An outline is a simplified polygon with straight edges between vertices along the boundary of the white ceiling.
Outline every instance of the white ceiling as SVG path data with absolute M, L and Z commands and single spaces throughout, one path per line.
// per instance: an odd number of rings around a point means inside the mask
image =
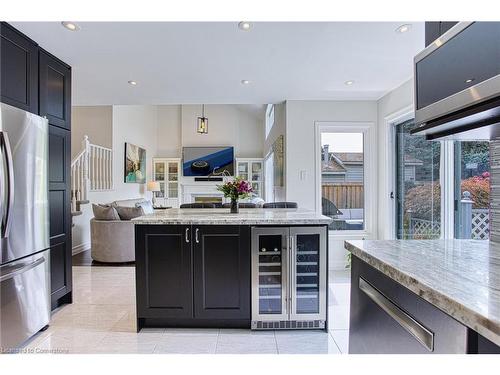
M 364 100 L 377 99 L 411 77 L 413 56 L 424 47 L 424 23 L 412 23 L 411 31 L 403 34 L 396 33 L 395 29 L 404 22 L 342 22 L 322 23 L 264 22 L 254 23 L 251 31 L 241 31 L 235 22 L 160 22 L 156 23 L 134 22 L 80 22 L 81 31 L 69 32 L 57 22 L 12 22 L 14 26 L 36 41 L 44 48 L 72 66 L 73 70 L 73 101 L 74 105 L 208 103 L 247 104 L 276 103 L 287 99 L 310 100 Z M 128 80 L 137 80 L 138 86 L 129 86 Z M 343 83 L 348 80 L 354 80 L 355 84 L 349 87 Z M 240 84 L 243 79 L 252 81 L 248 86 Z

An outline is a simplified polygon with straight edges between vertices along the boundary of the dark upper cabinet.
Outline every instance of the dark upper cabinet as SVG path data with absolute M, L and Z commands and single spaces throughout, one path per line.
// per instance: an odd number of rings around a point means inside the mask
M 452 21 L 433 21 L 429 22 L 425 22 L 425 45 L 426 47 L 432 43 L 457 23 L 458 22 Z
M 192 318 L 193 313 L 192 304 L 192 251 L 189 226 L 181 226 L 154 225 L 150 226 L 136 226 L 136 294 L 139 318 Z
M 193 226 L 194 266 L 194 299 L 195 317 L 210 319 L 233 319 L 250 320 L 250 298 L 251 282 L 250 267 L 251 263 L 250 254 L 250 231 L 248 226 L 221 226 L 210 225 L 206 226 Z
M 38 48 L 37 44 L 4 22 L 0 22 L 0 29 L 0 98 L 2 102 L 33 113 L 38 114 Z
M 49 124 L 49 210 L 51 255 L 50 259 L 51 263 L 51 298 L 53 308 L 57 307 L 60 303 L 71 302 L 72 280 L 72 249 L 71 226 L 70 197 L 70 163 L 71 153 L 70 149 L 71 139 L 71 133 L 68 131 Z
M 67 129 L 71 129 L 71 68 L 47 52 L 40 50 L 39 61 L 39 114 L 48 118 L 50 124 Z

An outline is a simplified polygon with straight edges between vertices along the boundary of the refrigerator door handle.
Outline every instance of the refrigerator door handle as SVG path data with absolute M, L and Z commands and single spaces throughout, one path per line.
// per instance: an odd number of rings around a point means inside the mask
M 13 269 L 9 272 L 5 274 L 0 274 L 0 283 L 6 280 L 10 279 L 31 269 L 36 267 L 41 264 L 45 262 L 45 257 L 40 257 L 40 258 L 31 263 L 26 264 L 26 263 L 21 265 L 17 267 L 13 267 Z
M 3 232 L 1 235 L 2 239 L 8 237 L 10 230 L 11 222 L 10 218 L 12 209 L 14 202 L 14 193 L 15 189 L 14 180 L 14 169 L 12 163 L 12 155 L 9 138 L 7 132 L 0 132 L 0 142 L 4 147 L 6 158 L 7 174 L 6 174 L 8 181 L 8 197 L 4 216 L 3 221 Z

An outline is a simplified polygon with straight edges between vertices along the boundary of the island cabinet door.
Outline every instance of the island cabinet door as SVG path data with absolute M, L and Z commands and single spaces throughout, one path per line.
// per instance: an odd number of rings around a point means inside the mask
M 139 225 L 135 226 L 136 234 L 136 281 L 138 317 L 143 318 L 192 318 L 193 313 L 192 304 L 192 249 L 190 235 L 191 227 L 179 225 Z
M 194 250 L 194 298 L 195 318 L 202 319 L 229 319 L 250 320 L 250 291 L 251 287 L 250 264 L 250 230 L 248 226 L 222 226 L 209 225 L 205 226 L 193 226 Z

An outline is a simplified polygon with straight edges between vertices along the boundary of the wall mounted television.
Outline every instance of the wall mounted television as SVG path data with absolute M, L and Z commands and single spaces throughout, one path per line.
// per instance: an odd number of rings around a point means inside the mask
M 183 176 L 205 177 L 227 175 L 234 176 L 234 147 L 183 147 Z

